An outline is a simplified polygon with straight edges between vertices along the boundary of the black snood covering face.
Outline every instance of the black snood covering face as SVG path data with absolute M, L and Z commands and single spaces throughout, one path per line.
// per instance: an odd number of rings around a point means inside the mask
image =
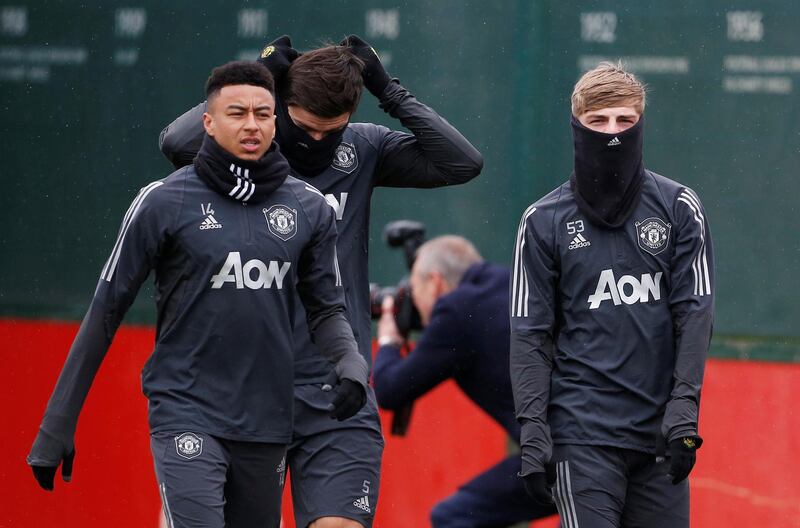
M 571 120 L 574 144 L 574 171 L 570 178 L 571 187 L 578 207 L 592 223 L 605 228 L 617 228 L 623 225 L 638 204 L 641 188 L 644 180 L 643 153 L 643 132 L 644 116 L 631 128 L 616 134 L 608 134 L 591 130 L 583 125 L 573 115 Z
M 315 140 L 306 132 L 294 123 L 288 113 L 287 106 L 278 98 L 277 105 L 276 140 L 280 147 L 282 153 L 294 170 L 304 176 L 316 176 L 326 169 L 332 162 L 336 149 L 340 145 L 346 127 L 339 131 L 330 133 L 319 140 Z

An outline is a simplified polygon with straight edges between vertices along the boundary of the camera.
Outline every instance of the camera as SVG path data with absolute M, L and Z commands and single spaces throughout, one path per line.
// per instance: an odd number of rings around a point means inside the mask
M 401 279 L 397 285 L 392 287 L 382 287 L 376 284 L 370 284 L 370 298 L 371 316 L 373 320 L 381 318 L 383 300 L 390 295 L 394 297 L 394 317 L 399 332 L 405 340 L 411 331 L 422 329 L 420 316 L 412 300 L 409 275 Z M 423 223 L 407 220 L 398 220 L 385 225 L 383 232 L 383 239 L 389 247 L 403 249 L 409 274 L 414 264 L 417 249 L 425 242 L 425 227 Z M 410 423 L 413 407 L 413 403 L 394 411 L 391 426 L 391 434 L 398 436 L 405 436 Z
M 395 322 L 402 337 L 406 339 L 411 331 L 422 329 L 420 317 L 412 301 L 409 276 L 404 276 L 396 286 L 383 287 L 374 283 L 370 284 L 370 300 L 371 316 L 374 321 L 381 317 L 383 300 L 388 296 L 394 297 Z M 398 220 L 385 225 L 383 232 L 383 239 L 389 247 L 403 249 L 409 274 L 416 256 L 416 251 L 425 241 L 425 227 L 422 223 L 409 220 Z

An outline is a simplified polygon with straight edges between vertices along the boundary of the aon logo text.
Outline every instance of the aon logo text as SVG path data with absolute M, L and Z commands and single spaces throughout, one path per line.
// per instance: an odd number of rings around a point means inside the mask
M 341 199 L 337 200 L 334 194 L 325 194 L 324 196 L 328 204 L 334 209 L 336 216 L 336 221 L 341 221 L 343 217 L 344 212 L 348 196 L 348 192 L 340 193 L 340 198 Z
M 239 252 L 230 252 L 226 260 L 218 274 L 211 276 L 212 289 L 218 289 L 228 282 L 235 283 L 236 289 L 242 289 L 246 287 L 250 289 L 272 288 L 274 283 L 277 289 L 282 289 L 283 280 L 290 269 L 291 262 L 271 261 L 267 264 L 257 259 L 249 260 L 243 266 Z
M 587 301 L 590 305 L 589 309 L 597 309 L 603 301 L 611 300 L 616 307 L 622 303 L 630 305 L 640 302 L 649 302 L 651 294 L 654 301 L 661 299 L 660 284 L 663 272 L 658 272 L 653 276 L 649 273 L 641 275 L 640 279 L 630 275 L 623 275 L 617 282 L 612 269 L 606 269 L 601 272 L 595 292 L 589 296 Z

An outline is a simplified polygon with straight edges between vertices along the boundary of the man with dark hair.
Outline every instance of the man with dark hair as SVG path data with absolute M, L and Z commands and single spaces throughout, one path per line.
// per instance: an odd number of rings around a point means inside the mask
M 509 269 L 486 262 L 468 240 L 458 236 L 441 236 L 428 241 L 419 248 L 411 273 L 412 300 L 419 312 L 424 329 L 411 353 L 404 357 L 400 354 L 403 341 L 396 325 L 392 297 L 386 297 L 378 327 L 379 348 L 374 367 L 373 380 L 378 403 L 381 407 L 395 410 L 411 404 L 441 383 L 452 378 L 467 396 L 508 433 L 513 442 L 519 442 L 520 429 L 515 417 L 509 370 L 509 317 L 506 309 L 509 289 Z M 504 527 L 554 514 L 555 506 L 532 504 L 518 476 L 520 469 L 519 455 L 511 455 L 486 470 L 459 488 L 454 494 L 435 505 L 430 515 L 431 527 L 436 528 Z
M 574 144 L 574 170 L 569 180 L 530 206 L 523 214 L 517 235 L 510 305 L 511 325 L 511 374 L 517 416 L 522 428 L 522 477 L 534 501 L 557 504 L 563 527 L 685 528 L 689 526 L 689 488 L 687 480 L 702 442 L 698 432 L 699 403 L 705 360 L 712 332 L 714 300 L 714 258 L 708 222 L 698 195 L 692 189 L 645 169 L 643 162 L 645 88 L 639 80 L 620 65 L 602 63 L 582 76 L 572 94 L 572 125 Z
M 315 186 L 335 210 L 340 238 L 337 245 L 349 314 L 360 351 L 367 362 L 371 362 L 371 330 L 368 275 L 368 239 L 370 199 L 375 187 L 434 187 L 463 183 L 479 175 L 483 161 L 479 152 L 449 123 L 415 98 L 385 71 L 375 51 L 361 39 L 351 34 L 340 46 L 329 46 L 299 55 L 286 35 L 267 45 L 259 58 L 276 77 L 278 97 L 276 138 L 296 177 Z M 297 526 L 315 528 L 372 526 L 377 501 L 383 440 L 374 396 L 370 390 L 366 407 L 353 418 L 340 423 L 329 420 L 322 410 L 328 401 L 330 363 L 317 358 L 302 317 L 296 324 L 295 430 L 288 456 Z M 177 166 L 192 159 L 204 136 L 200 122 L 204 103 L 178 118 L 161 133 L 161 149 Z M 389 115 L 399 119 L 412 133 L 395 131 L 371 123 L 349 123 L 360 98 L 362 82 Z
M 279 527 L 286 449 L 292 435 L 293 375 L 293 324 L 295 296 L 303 303 L 311 338 L 333 366 L 341 388 L 324 412 L 342 421 L 354 415 L 366 401 L 368 367 L 360 354 L 347 318 L 336 256 L 335 214 L 316 190 L 289 175 L 290 168 L 273 140 L 275 128 L 273 78 L 267 69 L 254 62 L 232 62 L 215 69 L 207 83 L 208 111 L 202 116 L 206 136 L 193 164 L 143 188 L 129 207 L 110 257 L 105 264 L 91 305 L 72 346 L 27 461 L 42 488 L 52 491 L 55 472 L 61 463 L 64 480 L 70 481 L 74 454 L 74 434 L 80 409 L 123 316 L 151 270 L 155 270 L 157 325 L 155 349 L 142 371 L 142 390 L 148 398 L 152 453 L 165 515 L 170 527 Z

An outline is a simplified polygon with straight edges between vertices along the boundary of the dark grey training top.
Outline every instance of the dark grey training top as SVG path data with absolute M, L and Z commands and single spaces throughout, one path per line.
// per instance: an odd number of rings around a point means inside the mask
M 104 267 L 93 300 L 75 340 L 46 411 L 41 428 L 50 441 L 38 440 L 29 458 L 30 464 L 53 465 L 71 448 L 78 415 L 95 374 L 124 315 L 150 271 L 155 270 L 157 324 L 155 348 L 142 371 L 142 388 L 149 401 L 149 421 L 152 432 L 196 430 L 231 440 L 287 443 L 292 435 L 293 373 L 292 325 L 297 293 L 306 309 L 312 334 L 330 359 L 337 362 L 337 374 L 366 386 L 368 367 L 359 354 L 344 313 L 344 300 L 335 255 L 336 230 L 333 211 L 315 189 L 291 176 L 261 203 L 243 203 L 211 190 L 189 166 L 142 188 L 125 215 L 114 249 Z
M 367 123 L 353 123 L 348 125 L 331 165 L 319 175 L 311 177 L 293 171 L 293 175 L 319 189 L 336 212 L 339 235 L 337 249 L 349 316 L 362 356 L 371 365 L 371 327 L 369 301 L 368 256 L 370 199 L 374 186 L 427 188 L 464 183 L 479 175 L 483 162 L 481 154 L 451 125 L 430 108 L 420 102 L 394 80 L 387 87 L 380 99 L 380 106 L 413 133 L 394 131 L 383 126 Z M 206 103 L 202 103 L 175 120 L 161 134 L 161 150 L 177 167 L 191 162 L 202 143 L 204 132 L 202 118 Z M 304 315 L 299 313 L 296 328 L 296 384 L 319 382 L 330 372 L 331 364 L 321 357 L 309 337 Z
M 691 189 L 646 170 L 640 202 L 624 226 L 610 231 L 591 224 L 577 207 L 568 182 L 530 206 L 523 215 L 517 236 L 510 302 L 512 335 L 511 373 L 518 419 L 522 425 L 523 474 L 542 470 L 551 455 L 552 443 L 614 446 L 655 453 L 657 434 L 669 439 L 697 434 L 698 408 L 705 360 L 712 329 L 714 291 L 713 249 L 702 203 Z

